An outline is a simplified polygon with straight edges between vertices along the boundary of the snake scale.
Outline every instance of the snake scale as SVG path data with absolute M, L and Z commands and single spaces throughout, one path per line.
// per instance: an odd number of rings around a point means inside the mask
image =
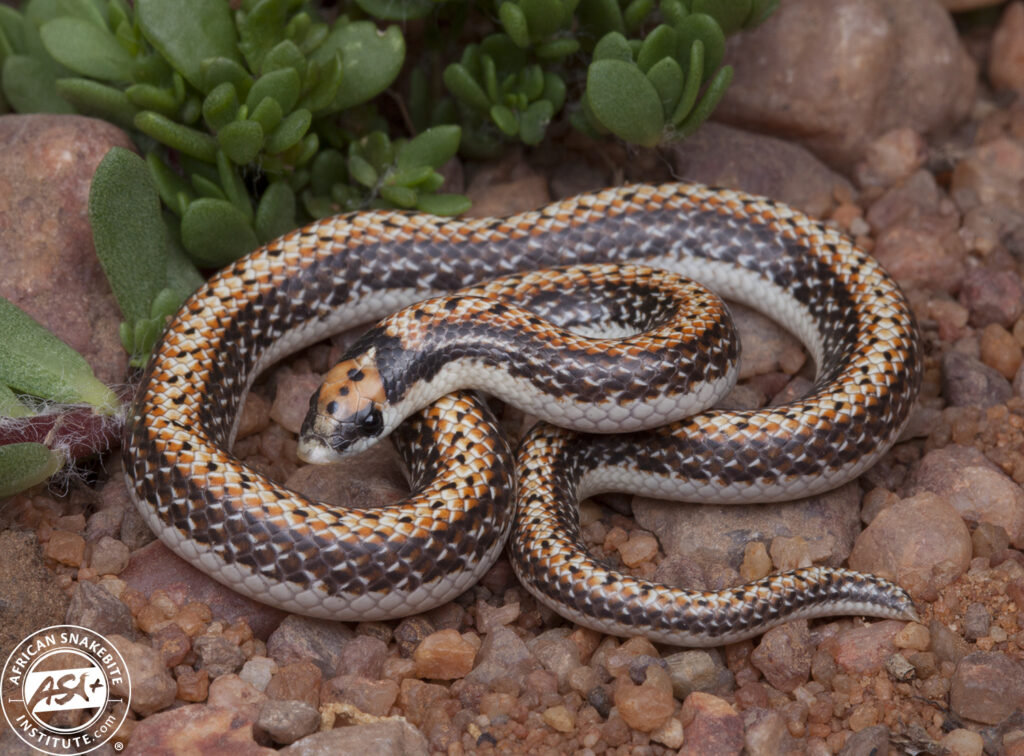
M 787 620 L 833 614 L 855 614 L 912 619 L 917 615 L 907 594 L 887 580 L 854 571 L 809 567 L 721 591 L 689 591 L 625 576 L 585 554 L 575 507 L 579 498 L 610 489 L 696 502 L 743 503 L 793 499 L 832 489 L 869 468 L 891 447 L 905 426 L 920 383 L 922 358 L 913 316 L 901 291 L 875 261 L 837 232 L 780 203 L 734 191 L 675 183 L 628 186 L 582 195 L 508 218 L 453 220 L 400 211 L 367 211 L 321 220 L 275 240 L 215 275 L 183 305 L 155 349 L 126 423 L 123 452 L 128 487 L 145 519 L 166 545 L 222 583 L 268 604 L 299 613 L 342 620 L 394 618 L 437 606 L 472 585 L 496 559 L 510 530 L 510 557 L 519 580 L 538 599 L 576 622 L 607 632 L 694 646 L 717 645 L 749 637 Z M 589 435 L 541 423 L 528 432 L 515 458 L 486 406 L 470 392 L 447 394 L 400 426 L 393 438 L 409 469 L 413 493 L 401 502 L 377 510 L 346 510 L 306 499 L 242 464 L 229 453 L 244 396 L 259 372 L 278 359 L 340 330 L 378 319 L 420 300 L 509 275 L 550 268 L 603 263 L 637 263 L 682 274 L 772 317 L 804 343 L 819 369 L 810 395 L 789 404 L 747 411 L 708 410 L 659 428 L 621 435 Z M 515 468 L 519 486 L 507 485 Z

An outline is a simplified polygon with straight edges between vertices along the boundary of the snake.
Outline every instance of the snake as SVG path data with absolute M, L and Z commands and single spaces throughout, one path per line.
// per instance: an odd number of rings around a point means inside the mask
M 535 211 L 499 218 L 449 219 L 403 210 L 368 210 L 322 219 L 272 241 L 218 272 L 187 299 L 158 340 L 126 418 L 122 451 L 127 487 L 145 521 L 165 545 L 215 579 L 256 600 L 296 613 L 339 620 L 388 619 L 425 611 L 467 590 L 492 566 L 508 540 L 513 570 L 530 594 L 568 619 L 600 631 L 685 646 L 715 646 L 755 636 L 782 622 L 841 613 L 916 620 L 914 604 L 904 589 L 880 577 L 847 569 L 812 567 L 785 572 L 719 591 L 688 590 L 628 576 L 586 553 L 575 503 L 600 491 L 619 490 L 685 501 L 729 504 L 791 500 L 830 490 L 859 476 L 888 451 L 906 427 L 921 381 L 923 355 L 912 310 L 899 287 L 870 256 L 838 231 L 782 203 L 739 191 L 676 182 L 623 186 L 561 200 Z M 753 410 L 709 409 L 652 429 L 599 435 L 538 422 L 514 453 L 484 401 L 470 391 L 448 393 L 414 414 L 391 435 L 409 468 L 411 494 L 397 503 L 374 509 L 344 508 L 308 499 L 247 466 L 231 454 L 242 404 L 256 377 L 272 363 L 341 330 L 372 322 L 418 302 L 509 276 L 547 269 L 596 264 L 639 264 L 693 278 L 723 297 L 762 311 L 800 339 L 818 371 L 809 394 L 792 402 Z

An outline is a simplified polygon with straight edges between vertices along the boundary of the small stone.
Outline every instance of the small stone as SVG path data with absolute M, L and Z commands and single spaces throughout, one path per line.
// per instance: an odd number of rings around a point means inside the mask
M 849 558 L 850 567 L 855 570 L 891 576 L 914 597 L 934 600 L 936 593 L 966 571 L 971 557 L 970 533 L 957 511 L 943 498 L 928 492 L 922 492 L 882 510 L 858 537 Z
M 177 684 L 165 666 L 157 651 L 145 644 L 133 642 L 122 636 L 116 635 L 106 636 L 125 660 L 131 687 L 131 709 L 141 716 L 146 717 L 172 704 L 177 693 Z M 127 695 L 127 689 L 121 691 L 115 685 L 113 689 L 118 694 Z
M 751 664 L 762 672 L 769 683 L 780 691 L 791 692 L 809 680 L 813 648 L 806 620 L 798 620 L 773 628 L 766 632 L 750 657 Z
M 270 412 L 270 418 L 291 433 L 298 433 L 309 409 L 310 397 L 318 390 L 322 378 L 311 372 L 298 373 L 285 369 L 278 372 L 280 377 L 277 387 L 277 391 Z
M 880 186 L 887 187 L 909 176 L 924 165 L 927 158 L 927 144 L 914 129 L 903 127 L 886 132 L 872 141 L 866 148 L 863 160 L 856 166 L 855 175 L 858 184 L 862 187 Z
M 425 638 L 437 630 L 433 623 L 423 616 L 412 616 L 401 620 L 395 629 L 394 638 L 400 653 L 403 657 L 412 657 L 415 650 Z
M 519 680 L 524 679 L 532 671 L 541 667 L 540 662 L 533 655 L 523 641 L 512 629 L 505 627 L 497 627 L 486 636 L 477 655 L 476 664 L 465 678 L 467 684 L 477 684 L 489 689 L 500 681 L 514 686 L 515 693 L 519 690 Z
M 312 661 L 326 677 L 334 675 L 341 661 L 341 651 L 346 643 L 354 637 L 352 630 L 345 624 L 293 615 L 288 615 L 267 640 L 267 655 L 280 665 L 301 661 Z
M 670 749 L 677 749 L 684 743 L 684 731 L 681 723 L 676 717 L 671 717 L 665 724 L 650 733 L 651 740 L 655 742 L 663 745 Z
M 542 715 L 543 721 L 558 732 L 567 733 L 572 732 L 575 727 L 575 718 L 571 712 L 563 705 L 559 705 L 545 710 Z
M 940 361 L 942 372 L 942 394 L 950 405 L 958 407 L 989 407 L 1007 402 L 1014 393 L 1009 382 L 1002 374 L 971 356 L 957 351 L 946 351 Z
M 1009 329 L 1024 312 L 1024 286 L 1019 275 L 1015 271 L 1005 270 L 993 270 L 982 266 L 970 271 L 961 285 L 959 300 L 971 313 L 969 322 L 976 327 L 983 327 L 994 322 Z
M 99 575 L 112 574 L 120 574 L 128 565 L 130 557 L 130 551 L 126 545 L 120 541 L 109 536 L 103 536 L 96 542 L 92 544 L 90 550 L 89 567 Z
M 744 745 L 743 722 L 732 706 L 726 701 L 716 696 L 701 692 L 693 692 L 683 703 L 679 717 L 684 729 L 684 738 L 683 747 L 678 753 L 682 756 L 702 756 L 706 754 L 740 754 Z
M 191 649 L 190 639 L 176 623 L 168 623 L 151 634 L 150 642 L 160 655 L 165 665 L 169 668 L 173 668 L 182 664 Z
M 1024 547 L 1024 490 L 1001 469 L 987 458 L 984 453 L 972 446 L 951 444 L 942 448 L 929 451 L 921 460 L 914 475 L 911 492 L 931 491 L 952 505 L 962 518 L 969 521 L 999 526 L 1009 537 L 1010 542 L 1017 548 Z M 975 545 L 972 535 L 972 552 Z
M 631 727 L 642 732 L 651 732 L 663 726 L 672 715 L 675 703 L 671 693 L 652 685 L 636 685 L 625 679 L 619 679 L 615 685 L 613 701 L 624 722 Z
M 939 662 L 950 662 L 958 664 L 961 660 L 971 652 L 972 648 L 960 635 L 949 630 L 944 624 L 934 619 L 930 623 L 928 629 L 931 640 L 929 647 Z
M 255 721 L 261 708 L 268 699 L 266 695 L 245 681 L 235 674 L 225 674 L 210 683 L 209 692 L 207 701 L 210 706 L 224 709 L 228 709 L 250 721 Z
M 569 628 L 558 628 L 546 632 L 526 644 L 535 657 L 543 664 L 546 669 L 555 674 L 560 690 L 564 690 L 568 682 L 568 676 L 574 669 L 582 669 L 579 648 L 568 636 Z
M 952 710 L 956 715 L 985 724 L 996 725 L 1024 705 L 1024 666 L 1000 652 L 973 652 L 962 658 L 958 664 L 950 684 L 949 702 Z
M 413 654 L 413 659 L 416 664 L 417 674 L 428 679 L 447 680 L 462 678 L 472 669 L 478 648 L 453 629 L 439 630 L 424 638 Z
M 377 638 L 365 635 L 358 635 L 345 643 L 341 650 L 339 667 L 334 671 L 338 674 L 358 676 L 373 680 L 380 678 L 388 652 L 387 643 Z
M 887 658 L 897 651 L 893 640 L 904 624 L 893 620 L 885 620 L 867 625 L 843 630 L 824 642 L 823 646 L 829 650 L 844 673 L 852 675 L 865 675 L 874 673 L 882 668 Z
M 254 657 L 246 661 L 239 673 L 239 676 L 260 691 L 264 692 L 272 677 L 278 671 L 278 664 L 268 657 L 260 657 Z
M 270 412 L 271 404 L 267 399 L 256 393 L 250 392 L 247 396 L 242 409 L 236 436 L 237 441 L 261 432 L 268 427 L 270 420 Z
M 262 731 L 266 732 L 275 743 L 288 745 L 316 731 L 320 724 L 320 714 L 316 708 L 303 701 L 286 701 L 268 700 L 261 708 L 256 724 Z
M 371 680 L 361 677 L 349 675 L 341 675 L 325 682 L 321 689 L 321 704 L 338 702 L 352 704 L 362 711 L 375 716 L 386 716 L 395 702 L 400 692 L 400 685 L 392 680 Z
M 993 35 L 988 62 L 988 76 L 993 85 L 998 89 L 1007 89 L 1017 91 L 1024 91 L 1024 4 L 1017 2 L 1010 2 L 1007 6 Z
M 186 665 L 181 665 L 175 668 L 177 687 L 177 698 L 191 703 L 197 703 L 205 701 L 208 697 L 209 685 L 209 675 L 206 669 L 197 671 Z
M 278 700 L 302 700 L 314 706 L 318 705 L 321 682 L 321 675 L 319 667 L 311 662 L 301 661 L 288 664 L 281 665 L 266 687 L 265 693 L 270 698 Z
M 767 576 L 771 572 L 772 563 L 764 543 L 760 541 L 753 541 L 745 545 L 743 561 L 739 570 L 741 577 L 746 581 L 751 582 Z
M 980 734 L 964 728 L 957 728 L 947 733 L 939 742 L 940 747 L 946 749 L 950 756 L 983 756 L 984 750 L 984 740 Z
M 237 672 L 245 662 L 245 657 L 239 647 L 223 636 L 203 635 L 193 639 L 193 650 L 197 653 L 199 666 L 208 670 L 212 678 L 216 678 L 222 675 Z
M 629 539 L 617 547 L 622 562 L 628 567 L 635 567 L 645 562 L 652 561 L 658 554 L 658 542 L 654 536 L 648 533 L 640 531 L 633 531 L 630 535 Z
M 81 535 L 63 530 L 56 529 L 51 532 L 50 538 L 43 550 L 44 556 L 66 565 L 77 567 L 83 565 L 86 544 L 85 540 Z
M 494 628 L 509 625 L 516 621 L 521 614 L 521 605 L 517 602 L 505 603 L 499 606 L 492 606 L 481 599 L 476 606 L 476 627 L 479 633 L 484 634 L 490 633 Z
M 992 617 L 985 605 L 978 602 L 974 602 L 968 606 L 964 614 L 963 621 L 964 636 L 966 640 L 973 641 L 988 635 L 992 620 Z
M 112 595 L 105 589 L 87 581 L 78 581 L 75 586 L 65 619 L 67 623 L 89 628 L 103 635 L 119 634 L 127 637 L 135 634 L 130 610 L 126 604 Z
M 874 725 L 859 730 L 849 737 L 840 752 L 840 756 L 870 756 L 887 753 L 889 749 L 890 733 L 888 728 L 883 725 Z
M 253 739 L 253 721 L 238 717 L 233 712 L 199 704 L 193 704 L 150 716 L 137 722 L 131 736 L 129 745 L 125 752 L 126 756 L 163 753 L 216 754 L 231 754 L 235 756 L 275 756 L 278 752 L 272 749 L 259 746 Z
M 1016 340 L 1011 333 L 998 323 L 990 323 L 982 329 L 980 344 L 980 359 L 986 365 L 998 371 L 1008 380 L 1013 379 L 1024 358 L 1021 346 Z
M 389 720 L 375 723 L 348 726 L 311 734 L 276 752 L 268 749 L 269 754 L 277 753 L 281 756 L 330 756 L 334 754 L 394 754 L 398 756 L 429 756 L 430 750 L 426 737 L 409 723 L 399 720 Z
M 931 642 L 931 637 L 928 628 L 921 624 L 916 622 L 909 622 L 894 636 L 894 644 L 897 648 L 923 651 L 928 648 Z

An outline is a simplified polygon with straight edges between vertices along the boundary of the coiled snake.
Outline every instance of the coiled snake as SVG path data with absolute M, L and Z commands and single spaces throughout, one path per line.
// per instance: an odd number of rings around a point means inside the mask
M 793 499 L 830 489 L 862 473 L 889 449 L 904 427 L 920 383 L 921 356 L 913 317 L 901 292 L 875 261 L 838 233 L 779 203 L 737 192 L 686 184 L 628 186 L 581 196 L 508 218 L 452 220 L 398 211 L 363 212 L 317 221 L 268 244 L 217 274 L 185 303 L 155 349 L 126 425 L 123 455 L 128 485 L 143 516 L 165 544 L 216 579 L 261 601 L 302 614 L 345 620 L 390 618 L 428 609 L 466 590 L 490 567 L 511 528 L 510 555 L 519 579 L 535 596 L 572 620 L 610 633 L 646 636 L 677 645 L 715 645 L 749 637 L 789 619 L 847 613 L 910 619 L 916 616 L 908 595 L 887 580 L 847 570 L 805 568 L 718 592 L 685 591 L 615 573 L 584 553 L 575 508 L 576 498 L 611 488 L 682 500 L 727 503 Z M 345 510 L 308 500 L 244 466 L 229 453 L 241 403 L 257 374 L 275 360 L 337 331 L 379 318 L 413 302 L 507 275 L 547 268 L 596 263 L 638 263 L 687 275 L 722 295 L 762 310 L 800 338 L 813 356 L 819 373 L 810 395 L 793 403 L 751 411 L 706 411 L 653 430 L 614 436 L 585 435 L 541 423 L 528 433 L 515 461 L 484 404 L 467 392 L 444 396 L 398 429 L 395 440 L 409 467 L 414 494 L 393 506 L 365 511 Z M 517 516 L 508 482 L 514 466 L 519 469 Z

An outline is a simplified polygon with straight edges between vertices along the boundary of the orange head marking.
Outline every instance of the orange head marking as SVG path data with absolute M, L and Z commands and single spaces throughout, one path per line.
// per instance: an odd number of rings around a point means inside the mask
M 310 407 L 300 433 L 300 447 L 320 447 L 322 452 L 319 456 L 324 459 L 359 450 L 371 444 L 385 430 L 384 411 L 386 400 L 383 384 L 375 363 L 375 350 L 371 349 L 358 357 L 340 362 L 329 371 L 320 387 L 311 399 Z

